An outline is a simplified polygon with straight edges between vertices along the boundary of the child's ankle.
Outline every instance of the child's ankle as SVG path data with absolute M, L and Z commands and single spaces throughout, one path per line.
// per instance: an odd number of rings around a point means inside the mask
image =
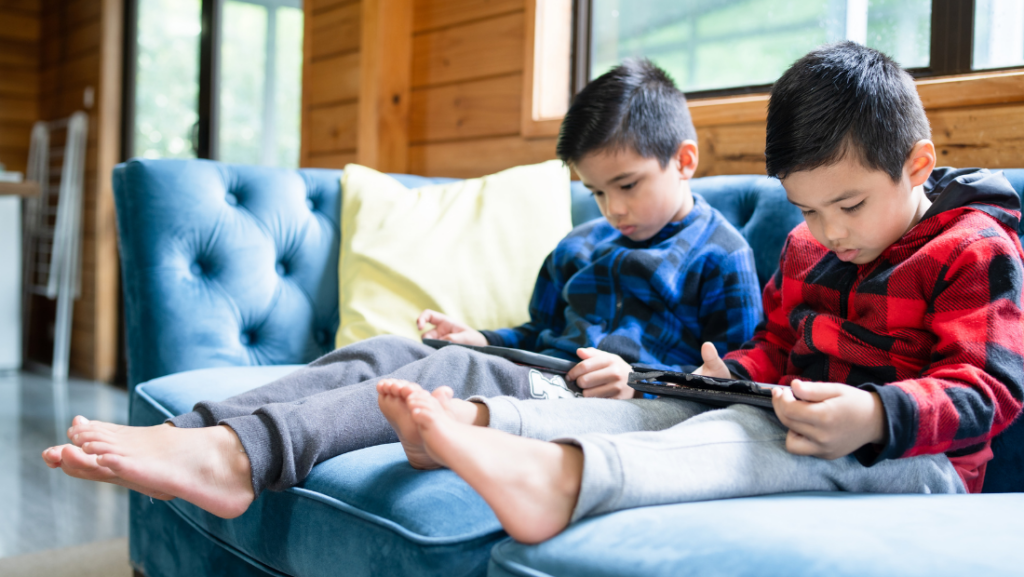
M 464 424 L 485 427 L 489 426 L 489 411 L 486 405 L 482 403 L 472 402 L 459 399 L 452 399 L 447 404 L 446 408 L 448 413 L 458 422 Z

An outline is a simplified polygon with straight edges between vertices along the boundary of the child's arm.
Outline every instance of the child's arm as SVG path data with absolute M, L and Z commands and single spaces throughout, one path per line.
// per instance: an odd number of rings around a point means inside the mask
M 729 254 L 705 267 L 700 290 L 700 307 L 698 318 L 701 329 L 701 342 L 712 342 L 721 354 L 735 350 L 750 340 L 754 335 L 762 316 L 762 299 L 753 254 L 748 246 Z
M 883 446 L 856 456 L 866 464 L 885 459 L 972 449 L 989 441 L 1004 430 L 1020 413 L 1024 396 L 1024 317 L 1021 307 L 1024 273 L 1017 240 L 1004 235 L 992 234 L 967 240 L 955 251 L 956 257 L 942 268 L 925 316 L 925 326 L 935 337 L 929 363 L 919 377 L 883 386 L 866 384 L 859 387 L 873 392 L 880 397 L 886 416 L 886 440 Z
M 789 311 L 783 306 L 783 271 L 787 263 L 786 256 L 791 242 L 788 237 L 780 256 L 779 267 L 764 288 L 762 295 L 764 318 L 756 330 L 752 339 L 745 343 L 740 349 L 726 354 L 724 363 L 730 372 L 742 378 L 764 383 L 778 383 L 785 373 L 789 354 L 797 338 L 788 318 Z
M 564 284 L 559 273 L 558 266 L 555 261 L 556 255 L 563 246 L 559 245 L 546 259 L 538 275 L 529 307 L 530 321 L 517 327 L 481 331 L 488 344 L 526 350 L 535 350 L 538 336 L 545 330 L 549 330 L 560 335 L 565 328 L 565 312 L 566 304 L 561 295 Z
M 788 428 L 786 447 L 790 453 L 833 459 L 845 456 L 866 445 L 883 443 L 886 437 L 886 416 L 878 394 L 847 385 L 835 383 L 822 383 L 793 380 L 790 389 L 773 389 L 773 407 L 781 422 Z M 714 346 L 706 342 L 702 348 L 703 364 L 694 373 L 721 378 L 734 378 L 726 364 L 720 359 Z

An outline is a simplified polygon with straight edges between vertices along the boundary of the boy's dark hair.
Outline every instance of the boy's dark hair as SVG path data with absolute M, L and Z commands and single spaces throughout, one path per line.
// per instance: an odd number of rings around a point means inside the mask
M 900 181 L 905 161 L 917 141 L 930 138 L 930 127 L 913 80 L 899 65 L 879 51 L 848 41 L 822 47 L 811 52 L 792 65 L 773 86 L 768 107 L 765 156 L 768 176 L 783 178 L 792 173 L 834 164 L 848 154 L 855 154 L 864 167 L 885 171 L 895 183 Z
M 558 157 L 566 163 L 576 163 L 587 154 L 604 149 L 633 149 L 644 158 L 657 158 L 663 169 L 667 166 L 684 140 L 696 140 L 696 134 L 684 96 L 667 73 L 646 59 L 628 59 L 586 85 L 573 101 L 561 124 L 557 148 Z

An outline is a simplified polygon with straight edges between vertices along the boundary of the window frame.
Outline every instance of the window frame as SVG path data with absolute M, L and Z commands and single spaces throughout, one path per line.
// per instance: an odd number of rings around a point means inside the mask
M 932 0 L 930 44 L 930 62 L 928 67 L 907 69 L 915 79 L 927 79 L 968 74 L 989 74 L 1023 69 L 1019 66 L 994 69 L 973 70 L 972 65 L 975 5 L 975 0 Z M 574 0 L 572 84 L 571 94 L 576 94 L 590 79 L 590 38 L 592 19 L 592 0 Z M 724 97 L 763 94 L 770 92 L 772 84 L 763 84 L 708 90 L 687 92 L 686 96 L 691 99 L 711 98 L 715 99 Z

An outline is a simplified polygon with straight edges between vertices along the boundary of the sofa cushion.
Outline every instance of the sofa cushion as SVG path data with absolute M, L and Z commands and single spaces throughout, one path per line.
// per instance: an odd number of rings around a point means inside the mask
M 420 312 L 429 308 L 447 314 L 477 329 L 495 329 L 521 325 L 529 320 L 528 307 L 538 274 L 546 258 L 571 229 L 568 169 L 558 160 L 517 167 L 484 177 L 409 189 L 393 177 L 359 165 L 349 164 L 343 176 L 342 231 L 339 270 L 340 325 L 335 346 L 342 347 L 383 333 L 418 338 L 420 334 L 415 321 Z
M 478 575 L 484 573 L 491 545 L 505 536 L 488 505 L 450 470 L 422 472 L 411 469 L 399 444 L 388 444 L 341 455 L 319 464 L 301 486 L 282 492 L 265 492 L 240 518 L 222 520 L 178 499 L 167 505 L 190 526 L 250 564 L 287 574 L 304 576 L 346 574 Z M 300 367 L 296 366 L 216 368 L 179 373 L 138 385 L 132 397 L 131 425 L 154 425 L 168 417 L 186 412 L 199 400 L 220 400 L 270 382 Z
M 541 545 L 526 546 L 507 539 L 494 547 L 488 577 L 527 576 L 598 576 L 639 575 L 680 577 L 690 575 L 869 576 L 1020 575 L 1024 568 L 1019 553 L 1019 541 L 1024 532 L 1024 495 L 870 495 L 843 493 L 825 494 L 804 493 L 632 509 L 586 520 Z

